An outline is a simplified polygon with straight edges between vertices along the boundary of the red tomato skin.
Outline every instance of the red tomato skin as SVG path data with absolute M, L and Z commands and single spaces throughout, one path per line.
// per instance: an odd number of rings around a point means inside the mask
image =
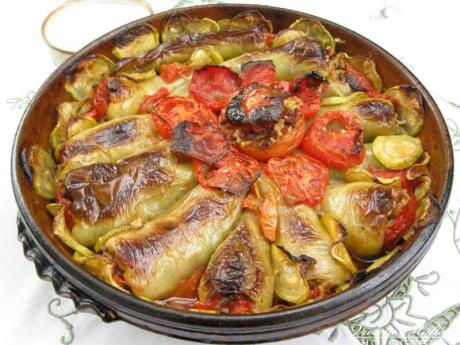
M 109 100 L 108 81 L 105 79 L 98 83 L 94 91 L 94 94 L 92 102 L 92 111 L 89 113 L 97 120 L 103 118 L 106 114 L 108 106 Z
M 268 161 L 267 166 L 267 171 L 279 188 L 284 199 L 287 203 L 292 205 L 299 204 L 304 204 L 313 207 L 321 203 L 328 185 L 329 179 L 329 172 L 326 166 L 321 162 L 312 157 L 301 154 L 297 154 L 281 158 L 273 158 Z
M 371 82 L 360 73 L 353 68 L 350 64 L 346 64 L 345 69 L 346 74 L 350 76 L 355 82 L 359 87 L 355 90 L 358 91 L 362 91 L 366 93 L 371 97 L 374 97 L 378 95 L 377 91 Z
M 208 107 L 214 111 L 220 111 L 226 106 L 234 94 L 239 91 L 241 84 L 240 76 L 228 68 L 222 66 L 208 65 L 194 71 L 190 86 L 190 91 L 195 99 Z
M 318 74 L 313 72 L 299 77 L 293 81 L 290 86 L 290 92 L 301 99 L 303 103 L 302 109 L 302 113 L 305 119 L 306 120 L 315 116 L 319 112 L 320 108 L 320 99 L 322 90 L 325 85 L 323 77 Z
M 218 188 L 224 191 L 236 194 L 240 194 L 247 191 L 252 184 L 259 176 L 261 171 L 259 163 L 254 159 L 239 152 L 235 148 L 231 148 L 227 154 L 219 161 L 207 167 L 215 168 L 215 170 L 204 171 L 205 164 L 197 159 L 193 159 L 192 165 L 200 185 L 206 188 Z
M 258 83 L 270 87 L 275 83 L 275 77 L 276 73 L 275 66 L 271 60 L 266 61 L 254 61 L 243 64 L 241 68 L 241 78 L 243 87 L 246 87 L 254 83 Z
M 157 92 L 152 95 L 148 96 L 145 97 L 140 106 L 139 112 L 142 114 L 150 113 L 151 111 L 150 107 L 157 102 L 162 99 L 168 96 L 169 92 L 165 87 L 161 87 Z
M 173 63 L 162 65 L 160 68 L 160 77 L 165 81 L 168 83 L 171 83 L 175 81 L 181 76 L 185 76 L 190 74 L 191 73 L 191 69 L 177 62 L 173 62 Z
M 384 248 L 391 249 L 402 237 L 411 227 L 415 220 L 417 206 L 417 202 L 414 196 L 412 195 L 407 204 L 404 206 L 392 225 L 386 229 L 384 240 Z
M 344 170 L 358 165 L 364 160 L 365 154 L 363 131 L 361 120 L 352 113 L 336 111 L 327 112 L 313 122 L 307 130 L 306 134 L 300 146 L 301 150 L 306 154 L 311 156 L 319 160 L 329 168 Z M 328 130 L 327 125 L 333 121 L 338 121 L 343 125 L 344 129 L 340 130 Z
M 152 120 L 157 130 L 164 138 L 171 139 L 173 131 L 179 122 L 186 121 L 196 122 L 197 124 L 204 125 L 210 123 L 217 124 L 217 118 L 215 114 L 192 98 L 177 96 L 169 96 L 154 102 L 151 106 Z
M 395 171 L 386 171 L 388 170 L 379 171 L 372 169 L 368 169 L 371 173 L 377 176 L 388 178 L 399 177 L 401 180 L 401 187 L 407 190 L 410 196 L 408 203 L 404 206 L 392 225 L 386 229 L 384 240 L 384 247 L 386 250 L 390 250 L 412 226 L 415 220 L 416 215 L 417 203 L 413 193 L 413 187 L 410 181 L 406 177 L 407 170 L 406 169 Z
M 273 143 L 267 148 L 260 148 L 254 145 L 249 145 L 241 147 L 237 147 L 240 151 L 260 161 L 266 161 L 272 158 L 277 158 L 284 157 L 294 152 L 298 148 L 302 141 L 304 137 L 305 131 L 305 125 L 304 121 L 301 116 L 298 121 L 294 125 L 291 130 L 288 134 L 280 138 Z

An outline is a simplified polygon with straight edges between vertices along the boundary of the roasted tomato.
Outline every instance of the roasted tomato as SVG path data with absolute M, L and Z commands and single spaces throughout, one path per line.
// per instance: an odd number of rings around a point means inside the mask
M 320 98 L 322 90 L 326 87 L 325 80 L 318 74 L 313 72 L 295 79 L 290 87 L 291 93 L 301 99 L 303 103 L 302 108 L 302 113 L 305 119 L 311 118 L 319 112 L 320 108 Z
M 297 97 L 291 97 L 280 91 L 260 84 L 254 83 L 234 97 L 219 118 L 220 125 L 228 134 L 231 141 L 241 151 L 259 160 L 267 160 L 273 157 L 281 157 L 290 154 L 299 146 L 305 132 L 305 125 L 300 110 L 302 104 Z
M 175 127 L 172 138 L 171 146 L 172 152 L 180 153 L 190 157 L 198 159 L 209 164 L 215 163 L 224 157 L 228 152 L 230 148 L 230 144 L 225 133 L 219 130 L 215 124 L 211 123 L 203 125 L 188 121 L 182 121 Z
M 276 73 L 275 66 L 271 60 L 265 60 L 261 61 L 251 61 L 246 63 L 241 66 L 241 78 L 243 87 L 246 87 L 254 83 L 258 83 L 267 86 L 272 86 L 275 81 L 275 75 Z
M 103 118 L 106 114 L 108 106 L 109 98 L 108 83 L 107 79 L 103 79 L 103 80 L 99 82 L 95 88 L 93 97 L 92 102 L 92 111 L 89 113 L 97 120 Z
M 176 96 L 171 96 L 155 101 L 150 107 L 150 111 L 152 114 L 152 119 L 156 128 L 164 138 L 170 139 L 173 131 L 179 122 L 184 121 L 190 121 L 201 125 L 218 122 L 213 112 L 193 99 L 191 98 Z
M 261 228 L 263 233 L 267 240 L 271 242 L 275 242 L 276 238 L 276 231 L 278 224 L 278 213 L 276 200 L 273 195 L 269 194 L 263 201 L 258 208 L 258 217 Z
M 171 295 L 172 296 L 182 298 L 196 298 L 197 294 L 198 286 L 201 278 L 206 268 L 202 266 L 197 269 L 186 279 L 180 282 L 176 289 Z
M 198 160 L 193 158 L 193 167 L 200 185 L 207 188 L 218 188 L 226 192 L 237 194 L 246 192 L 252 184 L 258 177 L 261 171 L 259 163 L 252 158 L 239 152 L 232 147 L 227 154 L 219 161 L 211 165 L 211 167 L 207 166 Z
M 190 86 L 190 90 L 194 98 L 215 111 L 219 111 L 225 107 L 235 93 L 239 91 L 241 85 L 241 81 L 238 75 L 229 68 L 221 66 L 208 65 L 194 71 Z
M 285 200 L 289 204 L 293 204 L 304 203 L 312 207 L 318 205 L 322 200 L 329 181 L 329 173 L 327 167 L 319 161 L 311 157 L 300 154 L 288 156 L 282 159 L 277 158 L 273 158 L 268 161 L 267 170 L 278 186 Z
M 402 208 L 399 214 L 395 219 L 393 224 L 386 229 L 384 239 L 384 248 L 388 250 L 392 248 L 412 226 L 415 220 L 417 206 L 417 202 L 413 192 L 413 188 L 411 182 L 406 177 L 406 170 L 392 171 L 379 171 L 371 169 L 369 170 L 376 176 L 388 178 L 399 177 L 401 180 L 401 186 L 406 189 L 410 196 L 408 203 Z
M 148 113 L 152 113 L 152 106 L 160 100 L 168 96 L 169 92 L 166 88 L 162 87 L 157 91 L 157 92 L 152 95 L 148 96 L 145 97 L 140 106 L 140 108 L 139 113 L 144 114 Z
M 212 310 L 223 311 L 232 314 L 248 314 L 253 313 L 251 302 L 248 298 L 244 296 L 240 296 L 232 298 L 216 295 L 211 298 L 209 302 L 205 303 L 204 302 L 196 301 L 193 305 L 193 309 L 206 310 Z
M 249 314 L 253 312 L 252 309 L 251 303 L 249 299 L 243 296 L 239 298 L 234 300 L 233 300 L 229 303 L 228 304 L 229 312 L 232 314 Z
M 307 131 L 301 146 L 303 152 L 319 160 L 329 168 L 340 169 L 347 169 L 358 165 L 363 161 L 365 154 L 365 148 L 363 144 L 363 127 L 360 119 L 351 113 L 339 111 L 333 111 L 325 113 L 311 124 Z M 339 128 L 331 128 L 336 125 Z
M 348 63 L 345 66 L 345 77 L 348 83 L 349 83 L 353 90 L 357 91 L 361 91 L 366 93 L 372 97 L 376 96 L 378 93 L 373 85 L 365 76 L 360 73 L 355 69 Z
M 192 71 L 191 69 L 177 62 L 173 62 L 173 63 L 162 65 L 160 68 L 160 75 L 162 79 L 168 83 L 171 83 L 178 79 L 181 76 L 185 76 L 189 75 Z

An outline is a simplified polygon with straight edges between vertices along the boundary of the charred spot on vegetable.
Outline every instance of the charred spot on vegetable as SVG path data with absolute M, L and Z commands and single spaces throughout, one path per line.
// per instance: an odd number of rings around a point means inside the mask
M 152 33 L 153 28 L 149 25 L 145 24 L 133 28 L 129 30 L 126 32 L 122 33 L 115 38 L 115 46 L 118 48 L 123 48 L 127 46 L 133 42 L 136 39 L 141 36 L 147 35 Z
M 276 48 L 272 51 L 277 51 L 286 52 L 292 55 L 295 59 L 299 61 L 306 60 L 311 60 L 315 61 L 320 64 L 324 63 L 326 59 L 326 53 L 324 49 L 321 45 L 319 41 L 306 37 L 302 37 L 291 41 L 284 45 Z
M 328 81 L 316 71 L 315 71 L 308 73 L 299 78 L 297 78 L 294 82 L 291 90 L 294 94 L 300 91 L 305 87 L 312 88 L 319 88 L 322 83 L 327 83 Z
M 293 255 L 287 250 L 283 247 L 278 245 L 277 247 L 283 251 L 288 257 L 292 262 L 299 263 L 300 265 L 300 273 L 303 279 L 306 281 L 307 273 L 307 271 L 311 266 L 316 264 L 317 262 L 315 259 L 307 255 L 303 254 L 302 254 L 298 256 Z
M 258 125 L 266 123 L 272 123 L 279 120 L 282 112 L 283 102 L 279 93 L 275 90 L 259 84 L 252 84 L 233 98 L 228 105 L 225 111 L 225 120 L 232 124 L 244 125 L 248 124 L 250 125 L 254 124 Z
M 171 15 L 168 19 L 164 27 L 163 26 L 161 37 L 163 42 L 165 42 L 177 39 L 182 36 L 189 33 L 203 33 L 214 32 L 219 31 L 219 27 L 217 23 L 213 20 L 208 18 L 198 18 L 192 17 L 185 13 L 181 12 L 176 12 Z
M 156 70 L 168 55 L 184 53 L 184 50 L 188 50 L 187 59 L 184 57 L 180 62 L 188 59 L 188 55 L 192 55 L 192 50 L 207 45 L 216 45 L 221 43 L 242 45 L 247 44 L 257 45 L 257 43 L 263 43 L 265 38 L 263 31 L 251 29 L 253 30 L 207 33 L 190 33 L 171 41 L 166 42 L 151 50 L 142 57 L 138 58 L 128 58 L 120 60 L 115 66 L 116 72 L 131 70 L 138 70 L 143 67 L 153 64 Z M 168 62 L 174 62 L 172 60 Z
M 394 109 L 391 105 L 384 101 L 380 101 L 375 99 L 365 100 L 361 102 L 354 106 L 353 110 L 356 114 L 365 119 L 368 118 L 378 121 L 384 124 L 388 124 L 394 121 L 397 116 Z
M 155 259 L 155 258 L 160 256 L 178 241 L 181 237 L 180 231 L 175 227 L 170 229 L 160 227 L 156 232 L 145 237 L 137 238 L 128 240 L 123 238 L 117 240 L 116 248 L 113 254 L 116 262 L 122 270 L 128 267 L 140 275 L 144 275 L 148 273 L 149 266 Z
M 261 286 L 263 282 L 263 273 L 257 264 L 251 264 L 255 257 L 255 253 L 252 247 L 252 240 L 247 224 L 243 223 L 236 228 L 231 236 L 230 241 L 223 244 L 223 252 L 216 258 L 214 263 L 208 268 L 206 284 L 210 290 L 217 294 L 224 296 L 233 296 L 244 295 L 249 298 L 249 294 L 253 291 L 257 291 Z
M 64 71 L 63 74 L 65 78 L 66 81 L 73 82 L 76 75 L 76 74 L 86 70 L 91 64 L 93 60 L 97 58 L 97 55 L 93 54 L 91 54 L 79 60 L 74 62 L 67 67 Z
M 267 66 L 272 69 L 275 70 L 275 66 L 272 60 L 260 60 L 256 61 L 250 61 L 245 63 L 241 65 L 241 72 L 243 73 L 248 70 L 253 68 L 256 66 Z
M 118 103 L 126 99 L 131 96 L 133 92 L 135 87 L 135 83 L 133 81 L 126 78 L 109 78 L 107 84 L 107 88 L 109 92 L 109 97 L 111 102 Z
M 306 243 L 318 240 L 320 239 L 314 228 L 309 225 L 304 223 L 301 217 L 293 213 L 292 217 L 289 221 L 289 226 L 287 230 L 290 233 L 295 234 L 301 241 Z
M 209 199 L 199 202 L 191 207 L 185 216 L 183 221 L 186 223 L 202 222 L 212 217 L 222 217 L 226 215 L 226 211 L 225 204 L 220 201 Z
M 28 157 L 28 149 L 29 148 L 25 147 L 21 150 L 20 157 L 20 165 L 28 182 L 31 183 L 33 182 L 33 175 L 32 168 L 29 162 Z
M 86 154 L 96 150 L 97 146 L 105 148 L 113 147 L 130 142 L 134 142 L 136 133 L 136 123 L 131 120 L 124 120 L 126 121 L 119 122 L 112 126 L 101 129 L 83 140 L 79 140 L 74 143 L 64 145 L 58 156 L 59 162 L 63 162 L 74 156 L 81 154 Z
M 360 208 L 363 216 L 367 217 L 371 220 L 370 226 L 377 228 L 382 224 L 386 222 L 387 217 L 394 217 L 398 211 L 407 201 L 408 197 L 404 190 L 399 188 L 388 188 L 378 186 L 378 187 L 365 190 L 357 190 L 353 191 L 352 197 L 356 202 L 356 206 Z
M 221 30 L 239 30 L 249 28 L 254 28 L 266 32 L 271 33 L 273 30 L 272 23 L 263 16 L 259 11 L 255 10 L 248 10 L 239 13 L 230 19 L 224 19 L 219 21 L 219 25 Z
M 437 199 L 431 194 L 428 196 L 430 204 L 428 212 L 424 216 L 423 218 L 419 219 L 417 219 L 415 224 L 413 225 L 415 230 L 419 229 L 424 228 L 437 222 L 438 222 L 441 216 L 441 207 L 438 202 Z
M 223 158 L 228 152 L 230 148 L 230 144 L 225 133 L 219 130 L 216 125 L 210 123 L 201 126 L 193 122 L 187 121 L 182 121 L 174 128 L 171 144 L 171 149 L 175 152 L 190 156 L 211 164 L 216 162 Z
M 356 133 L 354 139 L 354 144 L 352 147 L 352 153 L 355 154 L 360 155 L 361 153 L 365 148 L 364 144 L 363 143 L 363 139 L 364 130 L 360 128 L 361 129 L 356 130 Z
M 64 193 L 62 197 L 70 202 L 71 212 L 77 217 L 93 223 L 100 219 L 109 218 L 117 215 L 125 206 L 128 201 L 134 197 L 139 190 L 153 185 L 168 184 L 172 182 L 174 178 L 163 168 L 164 156 L 163 152 L 149 152 L 123 159 L 115 164 L 95 164 L 70 171 L 63 182 Z

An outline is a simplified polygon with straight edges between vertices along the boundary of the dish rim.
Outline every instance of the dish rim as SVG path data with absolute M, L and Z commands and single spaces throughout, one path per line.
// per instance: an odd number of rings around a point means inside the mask
M 211 329 L 215 327 L 241 327 L 241 331 L 250 324 L 266 326 L 263 331 L 279 329 L 283 318 L 294 320 L 288 328 L 295 328 L 295 320 L 299 323 L 309 317 L 310 313 L 314 319 L 311 322 L 322 322 L 324 327 L 331 315 L 323 311 L 335 310 L 334 315 L 342 313 L 342 309 L 349 309 L 352 306 L 364 306 L 362 309 L 371 305 L 365 302 L 382 298 L 386 294 L 382 290 L 393 290 L 415 267 L 411 265 L 415 259 L 417 265 L 429 248 L 441 224 L 442 216 L 444 214 L 453 186 L 454 159 L 453 159 L 453 148 L 445 120 L 438 106 L 428 91 L 413 73 L 383 47 L 350 29 L 331 21 L 299 11 L 275 6 L 251 5 L 251 4 L 211 4 L 176 8 L 149 16 L 119 27 L 99 37 L 81 49 L 55 70 L 41 86 L 26 109 L 18 125 L 13 142 L 12 155 L 11 155 L 11 177 L 13 190 L 20 214 L 34 241 L 54 267 L 67 279 L 88 295 L 112 310 L 120 310 L 135 317 L 139 317 L 147 322 L 161 324 L 160 320 L 185 323 L 192 328 L 205 325 Z M 447 180 L 438 204 L 440 205 L 440 220 L 420 230 L 417 237 L 409 248 L 399 253 L 389 261 L 381 271 L 369 277 L 347 290 L 324 299 L 307 305 L 297 306 L 282 310 L 247 315 L 208 314 L 198 312 L 183 311 L 145 301 L 108 285 L 101 280 L 93 276 L 61 253 L 48 239 L 33 218 L 19 187 L 20 154 L 19 139 L 24 127 L 24 122 L 29 117 L 39 98 L 46 96 L 46 89 L 61 75 L 67 67 L 104 42 L 111 40 L 124 31 L 153 19 L 158 16 L 166 16 L 185 9 L 215 8 L 241 8 L 242 11 L 250 7 L 263 12 L 264 8 L 275 11 L 287 11 L 299 17 L 307 17 L 335 27 L 349 33 L 374 47 L 376 52 L 384 54 L 382 58 L 399 67 L 416 82 L 415 86 L 420 89 L 427 106 L 433 110 L 433 113 L 441 125 L 441 130 L 447 134 L 447 157 L 452 167 L 447 167 Z M 380 282 L 394 278 L 395 272 L 400 272 L 402 278 L 382 287 Z M 350 316 L 343 310 L 344 319 Z M 371 300 L 367 294 L 373 292 Z M 255 330 L 248 328 L 248 332 L 252 333 Z

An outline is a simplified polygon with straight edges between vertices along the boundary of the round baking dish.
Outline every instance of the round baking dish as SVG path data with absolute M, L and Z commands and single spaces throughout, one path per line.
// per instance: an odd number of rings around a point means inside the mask
M 439 226 L 439 222 L 421 229 L 405 244 L 405 248 L 384 265 L 381 270 L 366 278 L 351 289 L 315 303 L 281 311 L 251 315 L 215 315 L 178 311 L 143 301 L 109 286 L 83 270 L 70 259 L 70 251 L 51 233 L 52 217 L 45 211 L 45 202 L 36 195 L 27 180 L 20 163 L 21 148 L 34 143 L 49 147 L 48 136 L 55 120 L 53 114 L 57 104 L 69 99 L 63 88 L 64 71 L 70 64 L 91 53 L 101 53 L 109 56 L 116 35 L 146 22 L 160 28 L 174 11 L 169 11 L 139 20 L 112 31 L 89 44 L 57 69 L 42 86 L 24 114 L 16 134 L 12 154 L 12 181 L 15 195 L 19 208 L 18 229 L 26 256 L 34 260 L 40 276 L 52 281 L 57 292 L 73 299 L 80 310 L 93 310 L 105 321 L 122 320 L 152 331 L 180 338 L 198 341 L 221 343 L 250 343 L 272 341 L 303 335 L 337 323 L 353 316 L 379 300 L 405 279 L 424 256 L 434 240 Z M 381 72 L 385 87 L 400 84 L 409 84 L 419 88 L 424 98 L 424 104 L 427 117 L 421 137 L 432 157 L 430 171 L 433 181 L 432 192 L 440 206 L 441 216 L 444 211 L 451 191 L 453 174 L 453 152 L 447 128 L 441 113 L 429 93 L 413 74 L 385 50 L 358 34 L 334 23 L 299 12 L 280 8 L 250 5 L 232 5 L 199 6 L 180 9 L 190 15 L 218 19 L 231 17 L 244 10 L 256 9 L 273 22 L 275 31 L 286 27 L 294 20 L 303 16 L 321 21 L 334 37 L 339 37 L 344 44 L 339 44 L 338 49 L 353 55 L 364 55 L 373 58 Z

